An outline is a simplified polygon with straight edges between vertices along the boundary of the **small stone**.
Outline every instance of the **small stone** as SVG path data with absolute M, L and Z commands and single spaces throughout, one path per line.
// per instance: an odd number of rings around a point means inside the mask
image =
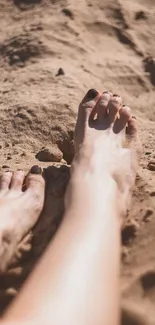
M 56 75 L 56 76 L 65 75 L 65 73 L 63 69 L 61 68 L 60 67 Z
M 10 275 L 16 276 L 18 276 L 16 275 L 21 276 L 23 272 L 23 268 L 21 267 L 15 267 L 10 269 L 9 269 L 7 273 Z
M 32 247 L 33 246 L 29 243 L 25 243 L 27 244 L 22 244 L 20 248 L 20 252 L 27 252 L 31 251 Z
M 148 222 L 149 221 L 150 217 L 153 213 L 153 210 L 151 209 L 147 209 L 143 218 L 144 223 L 145 222 Z
M 62 9 L 62 12 L 67 16 L 72 19 L 74 19 L 74 15 L 72 11 L 70 9 L 66 8 Z
M 63 153 L 61 151 L 58 147 L 45 147 L 43 148 L 37 153 L 35 157 L 40 161 L 49 162 L 59 162 L 61 161 L 63 157 Z
M 143 20 L 147 19 L 147 15 L 146 12 L 145 12 L 141 10 L 142 11 L 137 11 L 135 15 L 135 20 L 140 20 L 145 19 Z
M 152 171 L 155 171 L 155 161 L 150 161 L 147 166 L 148 169 Z
M 61 162 L 62 164 L 66 165 L 67 164 L 66 160 L 62 159 Z
M 2 168 L 7 169 L 11 168 L 7 165 L 3 165 Z
M 17 290 L 16 290 L 13 288 L 8 288 L 6 291 L 6 295 L 8 296 L 12 296 L 13 297 L 17 295 Z
M 26 153 L 24 151 L 22 154 L 21 152 L 21 157 L 25 157 L 26 155 Z

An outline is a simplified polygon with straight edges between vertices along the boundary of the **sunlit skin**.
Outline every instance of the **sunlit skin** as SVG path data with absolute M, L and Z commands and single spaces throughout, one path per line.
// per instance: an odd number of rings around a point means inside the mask
M 120 320 L 119 278 L 120 264 L 120 234 L 121 224 L 130 202 L 132 188 L 134 184 L 141 152 L 141 147 L 139 139 L 136 119 L 132 117 L 130 108 L 122 105 L 121 97 L 108 92 L 100 93 L 93 89 L 88 92 L 80 104 L 75 132 L 75 157 L 71 169 L 71 176 L 65 199 L 65 214 L 59 229 L 37 266 L 13 304 L 4 315 L 4 321 L 20 322 L 31 321 L 31 324 L 79 325 L 118 325 Z

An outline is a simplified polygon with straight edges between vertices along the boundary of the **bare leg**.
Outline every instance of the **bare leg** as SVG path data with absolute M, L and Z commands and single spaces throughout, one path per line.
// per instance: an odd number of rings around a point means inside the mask
M 55 237 L 37 266 L 18 298 L 5 315 L 5 319 L 15 321 L 33 320 L 34 324 L 75 325 L 101 325 L 105 324 L 112 325 L 119 323 L 119 275 L 120 253 L 120 231 L 121 219 L 125 214 L 130 200 L 131 190 L 134 183 L 141 151 L 138 138 L 136 120 L 131 117 L 131 113 L 128 107 L 122 107 L 122 101 L 120 97 L 112 95 L 108 92 L 101 94 L 94 90 L 90 90 L 87 94 L 80 105 L 75 135 L 75 143 L 76 153 L 72 168 L 72 173 L 66 196 L 66 212 L 62 223 Z M 129 146 L 124 149 L 124 145 Z
M 15 252 L 17 245 L 20 241 L 28 232 L 35 224 L 38 219 L 40 214 L 43 207 L 44 199 L 44 180 L 41 175 L 41 169 L 37 166 L 33 166 L 30 172 L 25 179 L 25 172 L 21 170 L 13 173 L 11 172 L 7 172 L 3 174 L 0 180 L 0 272 L 4 272 L 10 263 Z M 26 185 L 26 191 L 23 192 L 22 189 L 24 178 Z

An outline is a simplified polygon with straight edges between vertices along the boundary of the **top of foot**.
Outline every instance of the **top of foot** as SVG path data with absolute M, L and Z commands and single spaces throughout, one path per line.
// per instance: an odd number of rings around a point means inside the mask
M 118 188 L 121 193 L 126 193 L 126 201 L 129 201 L 129 194 L 134 183 L 141 154 L 141 145 L 138 134 L 138 128 L 136 119 L 131 114 L 131 109 L 127 106 L 123 105 L 122 98 L 118 95 L 107 92 L 100 93 L 94 89 L 90 89 L 79 106 L 78 116 L 75 133 L 75 151 L 76 153 L 74 162 L 80 159 L 87 169 L 98 169 L 100 176 L 104 178 L 105 175 L 109 175 L 115 182 Z

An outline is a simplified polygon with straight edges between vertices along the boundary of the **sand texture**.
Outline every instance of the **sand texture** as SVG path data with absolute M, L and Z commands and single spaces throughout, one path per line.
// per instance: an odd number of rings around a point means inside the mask
M 23 240 L 18 247 L 14 258 L 7 273 L 0 277 L 0 309 L 2 313 L 6 307 L 17 294 L 21 286 L 57 229 L 62 218 L 64 193 L 69 177 L 70 164 L 74 156 L 73 135 L 79 101 L 89 88 L 96 88 L 101 91 L 109 90 L 121 95 L 124 102 L 132 108 L 139 121 L 141 137 L 143 144 L 143 154 L 138 173 L 132 201 L 132 208 L 126 218 L 122 232 L 122 256 L 121 279 L 122 305 L 122 325 L 141 324 L 155 324 L 155 146 L 154 125 L 155 117 L 155 62 L 154 58 L 155 50 L 155 11 L 154 0 L 55 0 L 0 0 L 0 171 L 22 169 L 27 170 L 34 164 L 41 164 L 48 176 L 45 208 L 36 226 Z

